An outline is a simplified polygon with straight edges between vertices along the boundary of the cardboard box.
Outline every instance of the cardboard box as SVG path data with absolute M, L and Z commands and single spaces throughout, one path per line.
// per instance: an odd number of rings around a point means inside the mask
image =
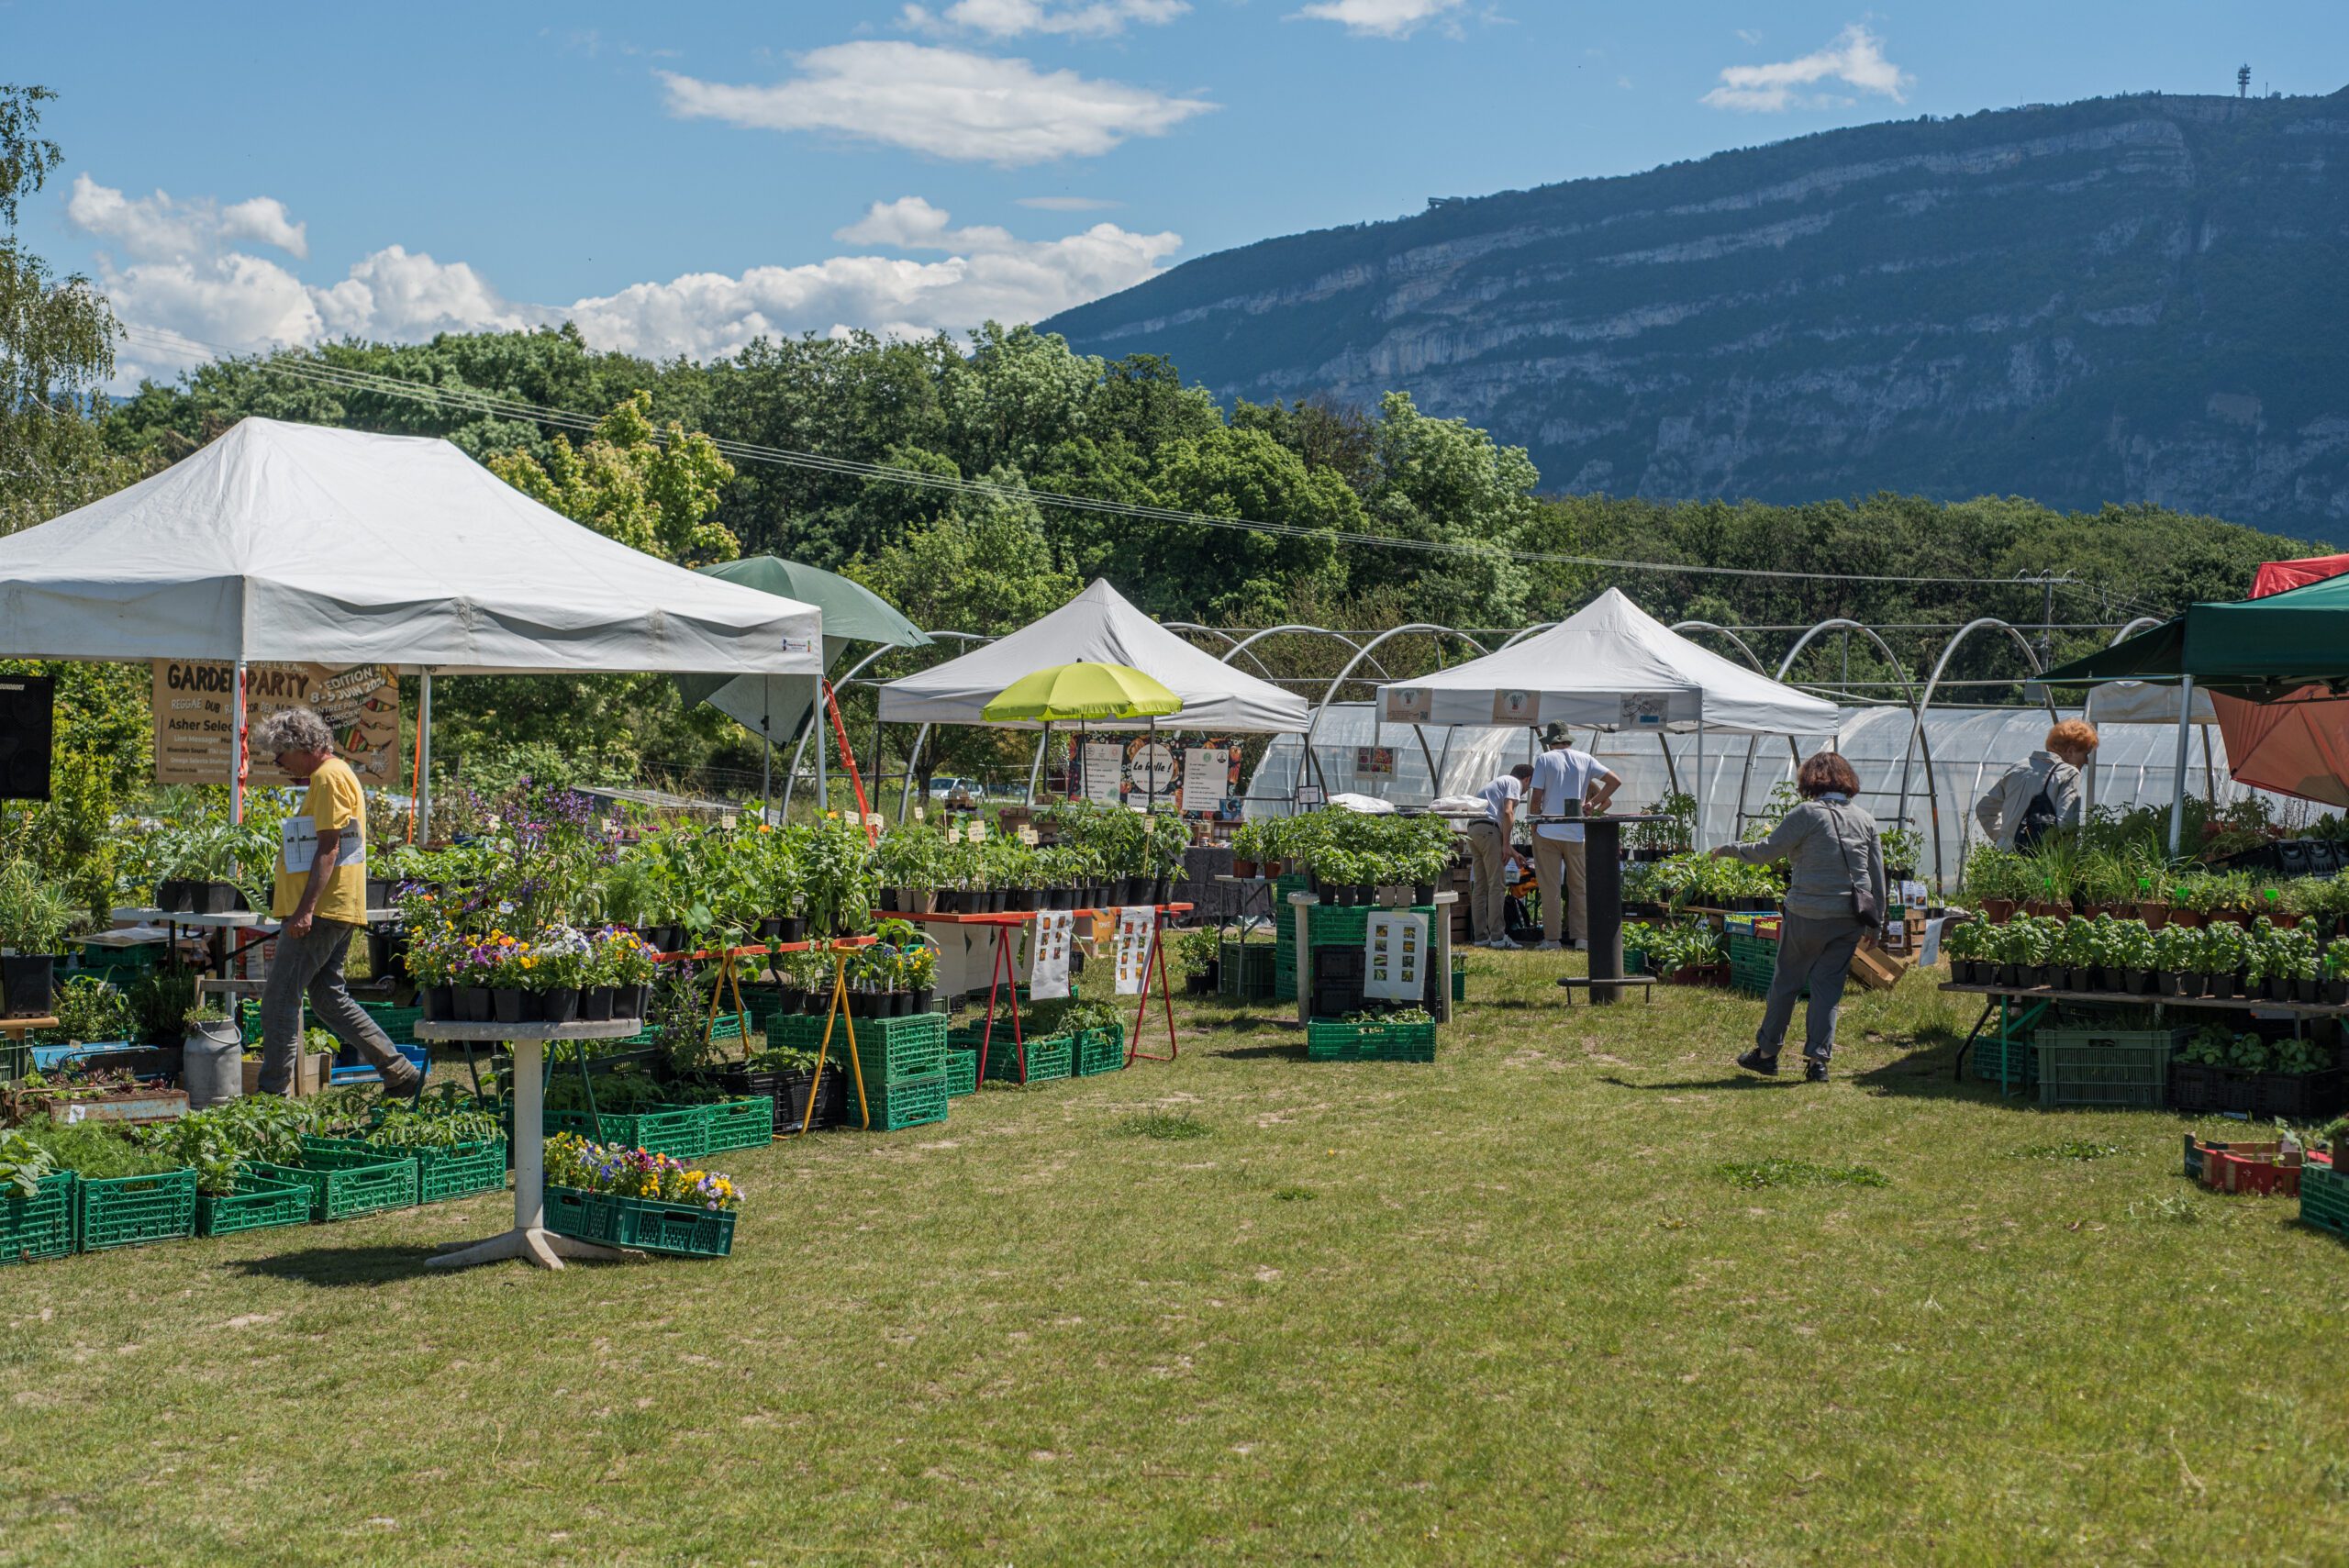
M 1855 950 L 1848 972 L 1851 979 L 1865 989 L 1881 991 L 1893 989 L 1909 966 L 1906 960 L 1879 949 L 1863 945 Z
M 324 1053 L 306 1053 L 298 1057 L 292 1088 L 295 1098 L 317 1095 L 327 1085 L 334 1057 Z M 261 1094 L 260 1080 L 263 1063 L 258 1057 L 242 1061 L 242 1092 L 249 1095 Z

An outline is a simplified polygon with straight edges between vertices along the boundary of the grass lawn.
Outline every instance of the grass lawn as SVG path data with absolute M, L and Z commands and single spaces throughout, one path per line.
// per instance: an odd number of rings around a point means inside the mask
M 499 1228 L 511 1199 L 489 1196 L 397 1215 L 0 1270 L 0 1563 L 961 1562 L 2332 1562 L 2349 1561 L 2349 1249 L 2297 1223 L 2292 1201 L 2216 1198 L 2182 1181 L 2176 1117 L 2044 1112 L 1948 1075 L 1971 1006 L 1919 982 L 1847 1006 L 1834 1083 L 1750 1080 L 1730 1069 L 1759 1004 L 1716 993 L 1564 1010 L 1544 959 L 1477 953 L 1467 1007 L 1433 1065 L 1308 1063 L 1299 1035 L 1219 1005 L 1189 1008 L 1181 1062 L 959 1101 L 947 1125 L 883 1137 L 840 1133 L 723 1158 L 751 1197 L 732 1261 L 420 1273 L 432 1244 Z

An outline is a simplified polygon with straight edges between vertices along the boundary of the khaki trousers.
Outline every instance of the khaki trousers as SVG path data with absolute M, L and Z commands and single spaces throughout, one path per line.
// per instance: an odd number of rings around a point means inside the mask
M 1472 822 L 1465 830 L 1472 857 L 1471 921 L 1472 940 L 1480 942 L 1505 934 L 1505 917 L 1507 847 L 1502 840 L 1499 825 L 1489 819 Z
M 1544 940 L 1564 941 L 1564 917 L 1571 904 L 1571 929 L 1575 940 L 1587 940 L 1587 873 L 1584 842 L 1564 841 L 1537 834 L 1533 841 L 1536 876 L 1541 895 Z M 1560 891 L 1563 873 L 1564 896 Z

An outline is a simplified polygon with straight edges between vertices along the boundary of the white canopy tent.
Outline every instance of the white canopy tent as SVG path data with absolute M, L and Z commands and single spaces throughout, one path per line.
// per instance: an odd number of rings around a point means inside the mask
M 605 538 L 520 494 L 448 442 L 246 418 L 202 450 L 138 484 L 0 541 L 0 651 L 12 656 L 112 661 L 201 658 L 243 666 L 256 661 L 390 664 L 421 672 L 425 684 L 417 723 L 428 727 L 432 673 L 736 673 L 816 676 L 821 671 L 820 614 L 811 606 L 689 573 Z M 242 729 L 242 680 L 237 681 L 235 723 Z
M 1534 636 L 1484 657 L 1408 682 L 1379 687 L 1383 719 L 1416 725 L 1532 726 L 1558 722 L 1605 732 L 1694 733 L 1698 773 L 1704 767 L 1705 734 L 1819 735 L 1834 732 L 1837 706 L 1741 666 L 1675 633 L 1642 611 L 1618 589 L 1609 588 L 1576 614 Z
M 1180 728 L 1208 733 L 1269 733 L 1302 729 L 1309 720 L 1305 699 L 1227 665 L 1143 615 L 1104 580 L 1097 580 L 1064 606 L 1019 629 L 952 661 L 882 686 L 878 712 L 881 722 L 980 724 L 985 705 L 1020 677 L 1051 666 L 1079 662 L 1125 664 L 1150 675 L 1181 696 Z M 1133 730 L 1148 727 L 1138 720 L 1093 722 L 1093 728 Z M 1036 722 L 1019 721 L 1008 728 L 1041 728 Z

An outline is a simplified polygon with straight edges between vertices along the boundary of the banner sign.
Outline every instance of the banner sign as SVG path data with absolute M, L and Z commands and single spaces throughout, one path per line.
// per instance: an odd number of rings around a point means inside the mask
M 1155 911 L 1151 906 L 1135 906 L 1119 909 L 1116 940 L 1116 990 L 1119 995 L 1136 995 L 1142 990 L 1155 920 Z
M 336 753 L 352 768 L 363 787 L 396 788 L 404 777 L 398 689 L 393 667 L 374 664 L 348 667 L 309 663 L 259 663 L 247 667 L 247 732 L 270 713 L 302 706 L 318 711 L 334 735 Z M 153 746 L 156 781 L 166 784 L 229 784 L 238 740 L 233 731 L 234 664 L 156 659 L 152 663 Z M 254 787 L 290 785 L 298 782 L 279 771 L 269 757 L 251 757 L 248 783 Z
M 1069 995 L 1070 955 L 1074 916 L 1071 910 L 1040 911 L 1036 917 L 1030 980 L 1030 995 L 1036 999 L 1063 998 Z
M 1123 744 L 1115 740 L 1098 741 L 1087 740 L 1082 747 L 1083 796 L 1092 804 L 1107 806 L 1118 806 L 1122 799 L 1124 751 Z
M 1532 726 L 1539 717 L 1541 704 L 1539 693 L 1526 690 L 1496 690 L 1493 697 L 1492 718 L 1496 726 Z
M 1139 738 L 1130 744 L 1128 755 L 1129 796 L 1141 796 L 1145 801 L 1173 798 L 1176 779 L 1175 755 L 1172 748 L 1163 742 Z
M 1431 718 L 1433 693 L 1429 687 L 1398 687 L 1386 688 L 1385 718 L 1396 722 L 1426 722 Z
M 1365 942 L 1365 978 L 1364 994 L 1366 998 L 1400 1001 L 1419 1001 L 1423 995 L 1427 968 L 1428 935 L 1425 916 L 1401 911 L 1375 911 L 1369 916 Z
M 1238 787 L 1238 750 L 1221 742 L 1189 746 L 1183 751 L 1179 798 L 1180 809 L 1186 814 L 1211 815 L 1217 813 L 1222 801 Z

